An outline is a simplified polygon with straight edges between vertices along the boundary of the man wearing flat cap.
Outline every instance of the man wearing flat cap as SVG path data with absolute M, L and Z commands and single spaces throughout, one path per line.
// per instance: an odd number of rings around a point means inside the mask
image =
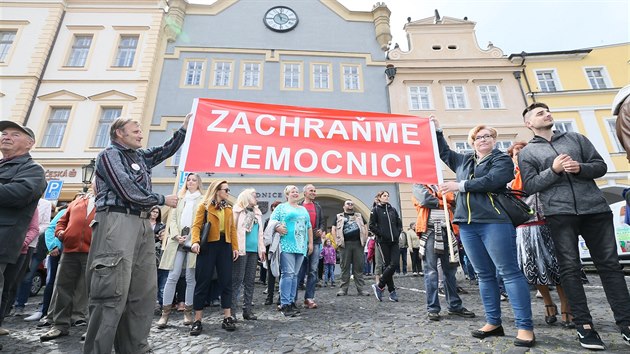
M 38 204 L 39 198 L 45 190 L 47 185 L 44 169 L 32 159 L 29 152 L 35 143 L 35 137 L 32 130 L 17 123 L 5 120 L 0 122 L 0 151 L 2 155 L 0 162 L 0 297 L 2 294 L 5 283 L 4 275 L 8 265 L 14 264 L 18 258 L 26 236 L 26 232 Z M 0 335 L 9 334 L 6 329 L 0 328 Z

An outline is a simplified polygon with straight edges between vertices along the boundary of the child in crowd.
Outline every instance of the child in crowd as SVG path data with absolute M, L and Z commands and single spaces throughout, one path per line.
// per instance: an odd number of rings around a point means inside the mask
M 324 247 L 322 248 L 321 255 L 324 260 L 324 286 L 327 286 L 327 282 L 330 280 L 331 286 L 334 286 L 334 273 L 336 261 L 336 252 L 334 248 L 330 239 L 326 239 Z

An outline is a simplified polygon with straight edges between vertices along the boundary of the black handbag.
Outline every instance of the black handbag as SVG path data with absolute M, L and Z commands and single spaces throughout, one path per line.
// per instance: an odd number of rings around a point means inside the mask
M 208 239 L 208 237 L 210 230 L 211 224 L 212 223 L 207 220 L 207 210 L 205 210 L 203 227 L 201 232 L 200 239 L 200 246 L 206 244 Z
M 492 193 L 493 198 L 501 208 L 509 217 L 515 227 L 524 224 L 534 216 L 535 211 L 520 198 L 524 198 L 528 196 L 528 194 L 520 190 L 514 190 L 509 188 L 504 191 L 497 193 Z

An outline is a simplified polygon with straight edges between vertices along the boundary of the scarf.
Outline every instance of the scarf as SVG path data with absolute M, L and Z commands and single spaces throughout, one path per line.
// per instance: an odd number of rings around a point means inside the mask
M 448 254 L 449 250 L 447 247 L 447 243 L 448 239 L 445 233 L 447 232 L 446 227 L 441 220 L 433 220 L 433 225 L 429 224 L 428 227 L 433 227 L 435 237 L 434 244 L 434 254 Z M 424 257 L 426 252 L 426 245 L 429 235 L 429 231 L 421 233 L 420 238 L 420 243 L 419 252 L 422 258 Z M 455 262 L 449 262 L 453 265 L 459 264 L 458 242 L 456 237 L 452 234 L 452 242 L 451 247 L 453 250 Z
M 250 206 L 242 211 L 244 214 L 243 225 L 247 233 L 251 232 L 253 225 L 257 223 L 257 219 L 256 219 L 254 210 Z
M 198 191 L 193 192 L 187 191 L 183 199 L 184 204 L 181 215 L 180 220 L 180 228 L 187 227 L 192 227 L 193 218 L 195 210 L 193 209 L 195 202 L 202 194 Z
M 215 206 L 216 209 L 221 210 L 228 206 L 227 201 L 223 200 L 219 202 L 217 202 L 214 200 L 212 200 L 211 203 L 211 205 Z

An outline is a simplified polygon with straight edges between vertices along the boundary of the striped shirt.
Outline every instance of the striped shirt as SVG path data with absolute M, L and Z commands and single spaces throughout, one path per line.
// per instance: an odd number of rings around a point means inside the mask
M 125 207 L 134 210 L 146 210 L 155 205 L 163 205 L 165 199 L 163 195 L 152 192 L 151 175 L 151 169 L 176 153 L 176 152 L 184 142 L 186 131 L 180 127 L 164 145 L 145 149 L 132 149 L 115 142 L 99 153 L 96 160 L 95 182 L 96 192 L 96 206 L 98 211 L 106 207 L 111 206 Z

